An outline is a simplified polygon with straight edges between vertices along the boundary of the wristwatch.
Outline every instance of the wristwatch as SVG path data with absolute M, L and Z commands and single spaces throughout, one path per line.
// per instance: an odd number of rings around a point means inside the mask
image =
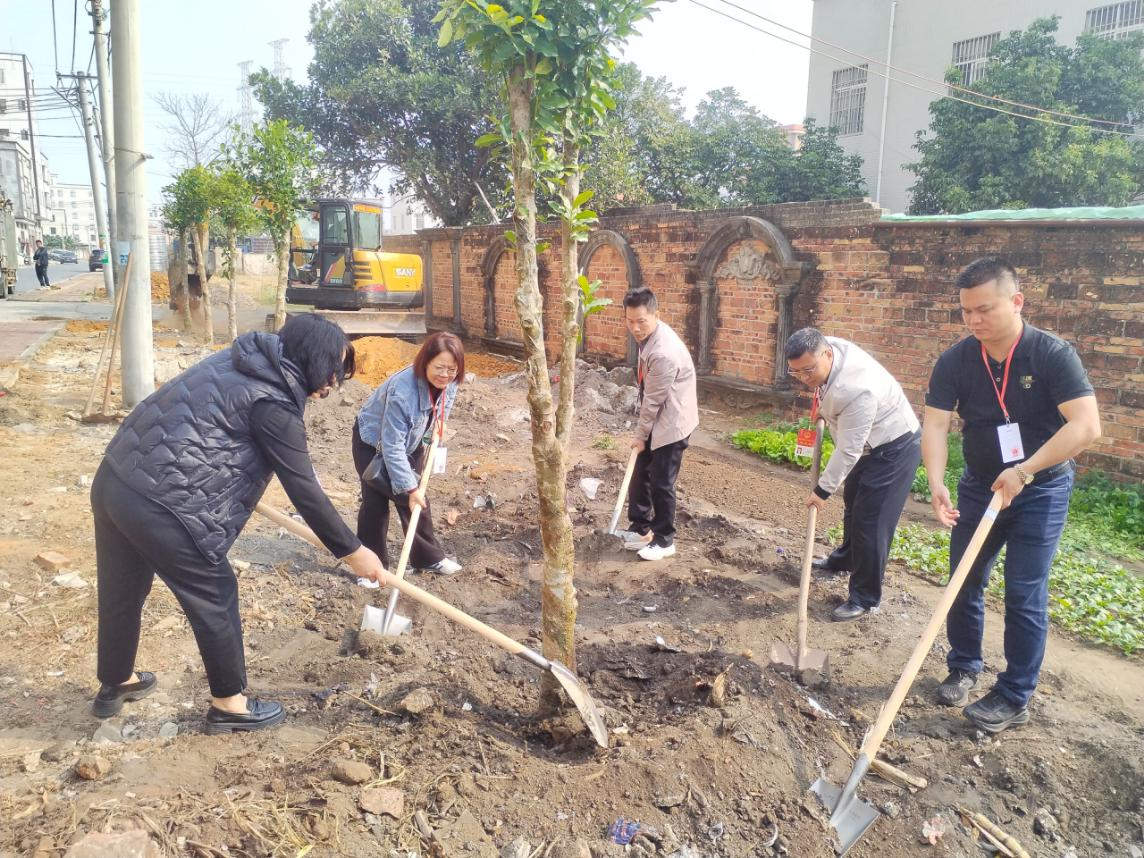
M 1022 481 L 1024 485 L 1030 485 L 1034 480 L 1034 475 L 1026 472 L 1019 464 L 1013 466 L 1014 471 Z

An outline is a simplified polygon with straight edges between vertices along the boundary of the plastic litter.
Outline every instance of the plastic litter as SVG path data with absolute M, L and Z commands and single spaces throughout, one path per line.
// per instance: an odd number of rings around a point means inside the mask
M 599 479 L 591 477 L 582 477 L 579 482 L 579 486 L 582 491 L 588 500 L 594 500 L 602 481 Z
M 641 829 L 641 822 L 625 820 L 623 817 L 620 817 L 607 828 L 607 836 L 610 841 L 619 845 L 629 845 Z

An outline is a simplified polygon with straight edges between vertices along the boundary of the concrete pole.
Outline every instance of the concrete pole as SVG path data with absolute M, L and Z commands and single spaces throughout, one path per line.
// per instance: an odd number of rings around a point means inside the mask
M 144 108 L 140 61 L 142 36 L 139 15 L 139 0 L 116 0 L 111 12 L 113 46 L 114 50 L 115 160 L 117 207 L 117 238 L 114 250 L 124 265 L 130 252 L 131 258 L 130 277 L 122 284 L 126 290 L 121 332 L 123 393 L 126 407 L 133 407 L 154 391 L 154 374 L 146 182 L 146 157 L 144 153 L 143 124 Z
M 95 142 L 95 123 L 87 87 L 88 78 L 84 76 L 76 76 L 76 82 L 81 108 L 93 194 L 98 236 L 101 246 L 107 249 L 110 257 L 111 242 L 107 229 L 104 193 Z M 108 297 L 113 300 L 115 288 L 112 269 L 109 264 L 103 266 L 103 278 Z
M 893 61 L 892 53 L 896 10 L 898 4 L 897 0 L 893 0 L 890 8 L 885 66 L 884 92 L 883 97 L 878 150 L 878 157 L 876 177 L 875 202 L 881 206 L 885 147 L 885 140 L 890 90 L 891 80 L 891 65 Z
M 105 14 L 102 7 L 104 0 L 91 0 L 99 97 L 98 101 L 104 169 L 107 195 L 108 234 L 113 245 L 117 233 L 116 182 L 114 160 L 114 137 L 110 74 L 108 67 L 107 38 L 104 30 Z M 112 245 L 107 248 L 114 282 L 118 283 L 119 271 L 118 258 Z

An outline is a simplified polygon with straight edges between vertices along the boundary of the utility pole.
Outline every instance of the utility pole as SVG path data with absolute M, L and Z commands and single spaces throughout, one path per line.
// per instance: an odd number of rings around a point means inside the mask
M 284 47 L 290 39 L 282 38 L 267 43 L 274 49 L 274 64 L 273 73 L 274 77 L 280 80 L 284 80 L 288 78 L 290 73 L 290 69 L 285 62 L 285 58 Z
M 95 141 L 95 123 L 87 86 L 90 79 L 87 75 L 74 75 L 79 96 L 86 142 L 98 234 L 101 246 L 110 248 L 109 234 L 107 230 L 105 202 Z M 109 297 L 114 302 L 115 292 L 114 275 L 111 267 L 108 263 L 102 267 L 105 288 Z
M 40 185 L 40 166 L 37 155 L 33 117 L 31 75 L 26 54 L 22 54 L 21 59 L 24 76 L 25 100 L 27 116 L 35 197 L 35 216 L 36 229 L 39 239 L 43 237 L 42 199 Z
M 142 34 L 139 16 L 139 0 L 116 0 L 111 9 L 112 33 L 115 62 L 113 86 L 115 107 L 115 166 L 117 185 L 117 231 L 115 251 L 124 265 L 130 252 L 131 260 L 129 276 L 122 285 L 125 289 L 121 336 L 122 348 L 122 387 L 125 404 L 130 409 L 154 391 L 154 375 L 147 203 L 146 198 L 146 159 L 142 123 L 144 110 L 140 63 Z
M 253 120 L 252 88 L 249 81 L 252 61 L 239 62 L 241 82 L 238 88 L 240 99 L 240 129 L 243 134 L 250 134 L 252 130 Z
M 114 142 L 113 115 L 110 90 L 111 84 L 108 63 L 107 38 L 104 29 L 106 14 L 103 9 L 103 0 L 90 0 L 92 15 L 99 97 L 98 101 L 103 160 L 107 195 L 107 219 L 109 243 L 105 248 L 111 267 L 114 282 L 118 284 L 119 268 L 118 259 L 113 245 L 117 234 L 117 201 L 114 159 Z

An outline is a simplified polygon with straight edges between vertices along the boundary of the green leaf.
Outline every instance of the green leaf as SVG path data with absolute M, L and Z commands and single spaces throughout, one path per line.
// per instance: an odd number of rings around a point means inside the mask
M 500 133 L 492 132 L 480 136 L 476 140 L 474 145 L 478 148 L 488 148 L 504 141 Z
M 437 43 L 439 48 L 444 48 L 452 41 L 453 33 L 453 23 L 451 19 L 446 19 L 442 24 L 440 30 Z
M 585 190 L 578 195 L 573 202 L 574 207 L 578 208 L 590 200 L 595 196 L 595 190 Z
M 546 75 L 551 73 L 554 66 L 551 60 L 544 56 L 541 60 L 539 60 L 534 68 L 535 73 L 539 75 Z

